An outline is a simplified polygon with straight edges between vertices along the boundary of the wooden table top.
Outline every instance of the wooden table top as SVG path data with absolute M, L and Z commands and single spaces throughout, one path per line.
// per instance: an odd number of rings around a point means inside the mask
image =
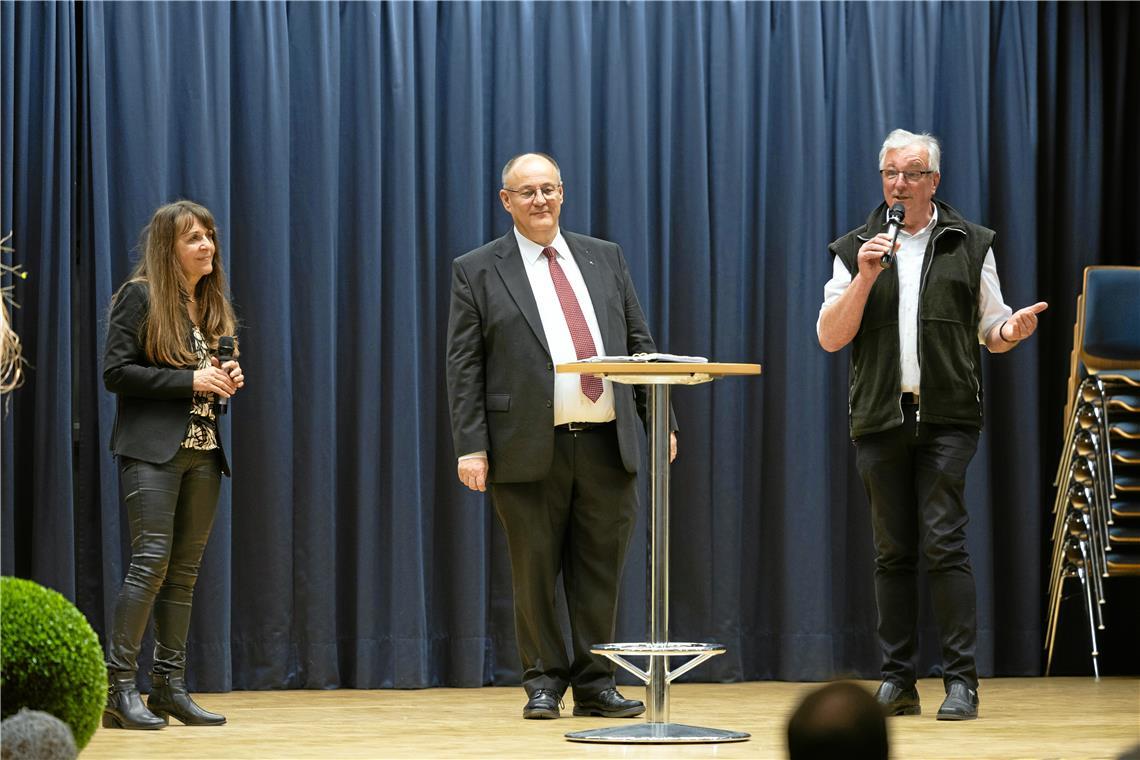
M 722 376 L 757 375 L 761 373 L 761 365 L 749 363 L 698 362 L 690 363 L 660 361 L 656 362 L 640 361 L 621 362 L 575 362 L 560 364 L 555 367 L 557 373 L 614 375 L 681 375 L 704 374 L 712 376 Z

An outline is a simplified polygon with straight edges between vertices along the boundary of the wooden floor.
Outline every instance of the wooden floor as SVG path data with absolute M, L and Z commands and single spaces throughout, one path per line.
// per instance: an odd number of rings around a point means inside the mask
M 243 758 L 397 758 L 500 757 L 504 760 L 543 758 L 784 758 L 784 724 L 800 698 L 817 684 L 754 682 L 734 684 L 678 684 L 670 689 L 670 718 L 672 722 L 750 732 L 749 742 L 697 745 L 610 745 L 569 742 L 563 734 L 595 726 L 626 725 L 628 721 L 572 718 L 569 700 L 562 720 L 525 721 L 520 718 L 524 698 L 521 688 L 235 692 L 197 696 L 204 707 L 227 714 L 228 724 L 221 727 L 187 727 L 177 723 L 154 733 L 100 728 L 82 755 L 83 760 L 102 758 Z M 1140 742 L 1140 679 L 1036 678 L 985 680 L 981 689 L 981 719 L 962 723 L 935 721 L 934 714 L 943 696 L 941 681 L 919 682 L 924 715 L 889 719 L 890 740 L 893 760 L 960 758 L 1116 758 Z M 624 687 L 627 696 L 643 696 L 641 687 Z

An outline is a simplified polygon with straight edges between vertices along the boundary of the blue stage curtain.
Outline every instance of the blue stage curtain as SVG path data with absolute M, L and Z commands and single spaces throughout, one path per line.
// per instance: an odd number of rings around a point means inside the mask
M 3 276 L 3 285 L 13 287 L 20 308 L 8 309 L 28 363 L 24 386 L 0 401 L 0 496 L 2 500 L 2 572 L 33 578 L 75 599 L 78 565 L 75 523 L 72 433 L 73 344 L 75 323 L 85 317 L 74 312 L 72 304 L 76 193 L 75 141 L 77 136 L 76 15 L 72 2 L 26 4 L 0 3 L 0 137 L 0 237 L 13 232 L 8 244 L 16 254 L 4 254 L 4 263 L 21 265 L 31 275 L 27 281 Z
M 1136 262 L 1133 119 L 1140 83 L 1134 50 L 1140 15 L 1126 4 L 932 3 L 2 3 L 2 221 L 32 278 L 15 289 L 24 306 L 14 318 L 33 366 L 2 424 L 3 571 L 40 580 L 74 597 L 102 635 L 129 555 L 115 467 L 107 449 L 115 400 L 102 388 L 100 361 L 109 298 L 135 261 L 137 234 L 157 205 L 186 196 L 214 211 L 238 313 L 247 389 L 234 400 L 225 433 L 233 465 L 197 591 L 188 673 L 195 689 L 469 686 L 518 682 L 506 545 L 487 502 L 457 483 L 442 377 L 450 260 L 510 228 L 497 197 L 500 167 L 514 153 L 538 149 L 559 158 L 566 187 L 563 227 L 620 242 L 661 350 L 764 364 L 764 376 L 677 390 L 673 398 L 682 432 L 673 478 L 671 638 L 723 642 L 729 651 L 690 674 L 699 680 L 873 678 L 878 671 L 869 515 L 847 436 L 847 356 L 822 352 L 813 329 L 831 265 L 826 243 L 853 227 L 881 200 L 876 153 L 892 127 L 935 132 L 944 143 L 940 197 L 999 233 L 994 247 L 1008 303 L 1051 302 L 1038 336 L 1012 354 L 987 360 L 986 429 L 969 477 L 970 541 L 979 593 L 979 666 L 984 676 L 1040 673 L 1048 518 L 1075 298 L 1085 264 Z M 626 566 L 618 640 L 645 637 L 644 516 Z M 938 646 L 928 610 L 923 616 L 922 672 L 935 672 Z

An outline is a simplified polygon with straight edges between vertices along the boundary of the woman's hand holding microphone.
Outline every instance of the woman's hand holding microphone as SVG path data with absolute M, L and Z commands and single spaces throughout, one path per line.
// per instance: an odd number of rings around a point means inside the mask
M 193 390 L 197 392 L 210 392 L 225 398 L 231 397 L 236 391 L 244 386 L 244 376 L 239 363 L 234 359 L 221 364 L 216 357 L 211 357 L 212 366 L 204 369 L 194 370 Z

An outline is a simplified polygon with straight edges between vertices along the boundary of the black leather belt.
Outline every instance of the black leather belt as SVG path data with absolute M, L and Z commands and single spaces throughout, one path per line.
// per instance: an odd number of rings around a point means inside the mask
M 919 405 L 919 395 L 911 392 L 905 392 L 901 394 L 901 403 L 904 405 Z
M 555 432 L 584 432 L 591 431 L 613 425 L 613 420 L 605 422 L 572 422 L 554 426 Z

